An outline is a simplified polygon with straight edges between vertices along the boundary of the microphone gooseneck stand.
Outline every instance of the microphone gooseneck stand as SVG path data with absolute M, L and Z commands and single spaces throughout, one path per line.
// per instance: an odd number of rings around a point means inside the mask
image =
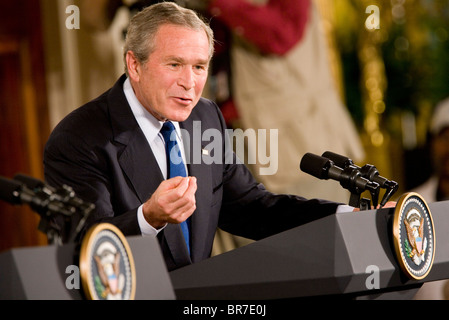
M 84 201 L 77 197 L 75 193 L 71 187 L 65 185 L 61 188 L 54 188 L 37 179 L 21 174 L 17 174 L 13 180 L 0 177 L 1 185 L 3 189 L 1 193 L 1 199 L 13 204 L 26 204 L 41 217 L 38 228 L 40 231 L 46 234 L 49 244 L 55 244 L 60 245 L 67 242 L 73 242 L 81 232 L 90 213 L 95 209 L 95 205 Z M 62 219 L 62 226 L 56 223 L 56 219 Z

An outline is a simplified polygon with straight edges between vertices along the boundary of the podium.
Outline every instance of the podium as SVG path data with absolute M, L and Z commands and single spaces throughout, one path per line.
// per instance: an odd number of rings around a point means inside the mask
M 392 239 L 393 208 L 368 211 L 335 214 L 303 225 L 234 250 L 176 270 L 169 273 L 166 268 L 156 239 L 140 237 L 127 237 L 128 242 L 133 254 L 136 270 L 136 299 L 190 300 L 195 299 L 278 299 L 326 297 L 356 299 L 411 299 L 424 282 L 449 279 L 449 201 L 429 204 L 435 231 L 435 254 L 432 267 L 428 275 L 422 280 L 415 280 L 407 277 L 398 264 Z M 84 299 L 82 290 L 67 289 L 67 267 L 78 263 L 74 243 L 61 246 L 54 246 L 13 249 L 0 254 L 0 299 Z
M 424 282 L 449 278 L 449 201 L 429 204 L 434 224 L 436 244 L 433 267 L 425 278 L 421 280 L 410 279 L 401 271 L 396 256 L 392 238 L 392 222 L 395 208 L 356 212 L 340 213 L 320 219 L 198 263 L 171 272 L 170 276 L 178 299 L 279 299 L 307 297 L 327 297 L 357 299 L 412 299 Z M 379 283 L 372 282 L 375 276 Z
M 85 299 L 79 278 L 79 289 L 73 287 L 77 268 L 79 263 L 77 254 L 78 250 L 74 244 L 66 244 L 61 246 L 30 247 L 13 249 L 0 254 L 0 299 L 63 300 L 76 300 Z M 126 239 L 133 253 L 137 281 L 135 299 L 168 300 L 175 300 L 175 295 L 158 243 L 156 239 L 137 236 L 135 237 L 127 237 Z

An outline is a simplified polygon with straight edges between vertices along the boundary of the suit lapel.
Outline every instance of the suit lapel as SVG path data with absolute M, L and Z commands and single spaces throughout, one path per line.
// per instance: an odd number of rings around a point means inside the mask
M 142 203 L 146 201 L 156 189 L 163 179 L 163 177 L 153 153 L 147 142 L 145 137 L 133 115 L 123 91 L 123 82 L 127 79 L 124 75 L 114 86 L 109 94 L 108 101 L 111 123 L 115 144 L 119 144 L 123 149 L 118 160 L 121 167 L 125 175 L 128 179 L 139 199 Z M 146 171 L 141 168 L 148 168 Z
M 136 133 L 124 150 L 119 159 L 120 166 L 132 185 L 141 202 L 143 203 L 148 200 L 163 180 L 163 177 L 153 153 L 150 148 L 143 134 L 144 133 Z

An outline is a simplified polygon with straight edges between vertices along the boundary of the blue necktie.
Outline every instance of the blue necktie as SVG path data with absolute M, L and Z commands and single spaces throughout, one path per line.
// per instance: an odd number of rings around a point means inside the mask
M 187 176 L 184 163 L 182 159 L 181 152 L 176 140 L 176 135 L 175 128 L 172 122 L 166 121 L 160 131 L 163 137 L 165 142 L 165 146 L 167 162 L 167 178 L 172 178 L 178 176 L 185 177 Z M 181 223 L 181 228 L 186 242 L 187 248 L 190 255 L 190 243 L 189 230 L 190 218 L 185 221 Z

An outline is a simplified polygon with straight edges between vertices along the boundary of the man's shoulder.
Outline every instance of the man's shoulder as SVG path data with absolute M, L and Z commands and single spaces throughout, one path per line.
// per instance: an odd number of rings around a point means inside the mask
M 120 78 L 114 85 L 95 98 L 89 101 L 67 114 L 58 124 L 55 129 L 66 129 L 88 128 L 94 126 L 108 123 L 110 117 L 111 111 L 110 109 L 112 104 L 126 103 L 126 99 L 123 93 L 123 90 L 120 89 L 123 84 L 122 78 Z
M 213 109 L 214 110 L 218 107 L 216 103 L 209 99 L 204 97 L 201 97 L 198 103 L 194 110 L 196 109 L 196 107 L 205 108 Z
M 105 99 L 101 96 L 75 109 L 66 115 L 57 125 L 54 130 L 55 131 L 61 130 L 80 129 L 84 127 L 90 127 L 94 123 L 98 123 L 104 120 L 107 115 L 106 104 Z
M 195 118 L 193 119 L 201 118 L 205 119 L 213 117 L 214 118 L 220 117 L 220 112 L 219 108 L 216 103 L 209 99 L 202 97 L 192 111 L 190 118 Z

